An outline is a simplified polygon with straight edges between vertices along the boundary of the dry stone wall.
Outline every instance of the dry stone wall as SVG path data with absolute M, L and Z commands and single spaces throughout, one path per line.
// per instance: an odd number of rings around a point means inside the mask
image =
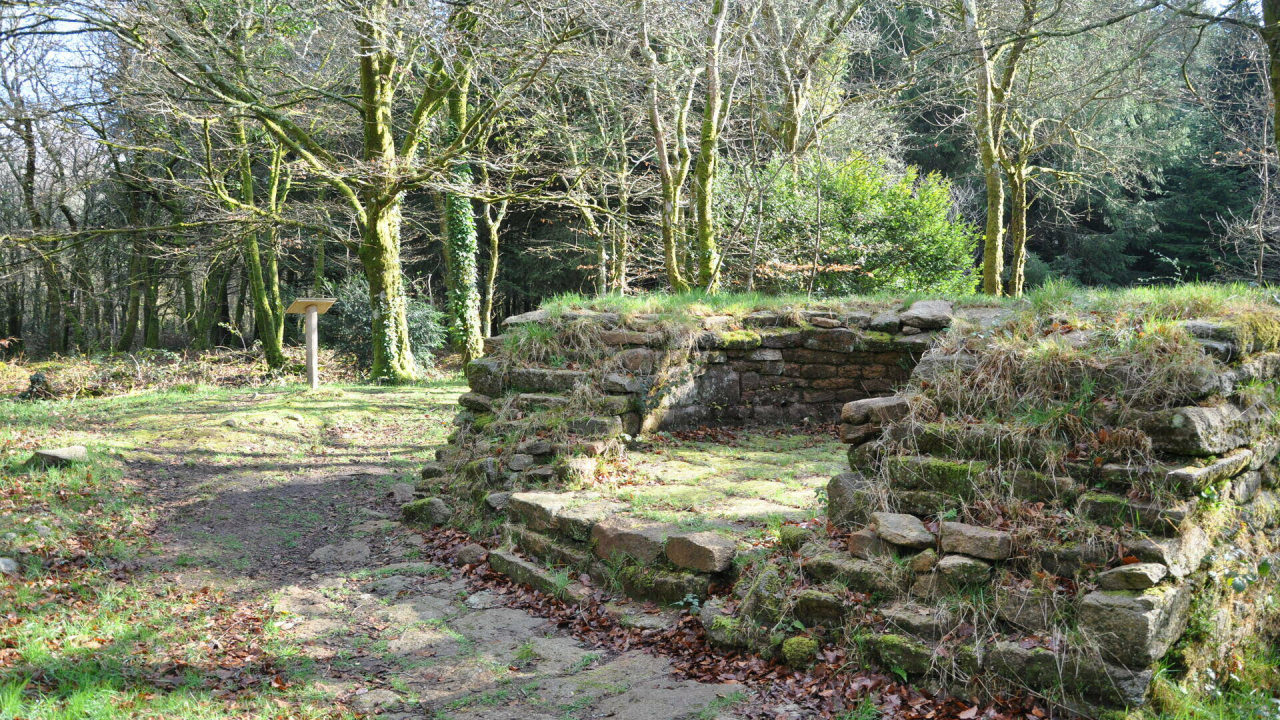
M 1160 663 L 1201 671 L 1276 628 L 1280 618 L 1268 569 L 1280 544 L 1280 496 L 1277 492 L 1277 419 L 1270 405 L 1256 400 L 1259 386 L 1274 394 L 1276 353 L 1249 354 L 1207 323 L 1191 323 L 1206 352 L 1224 361 L 1188 396 L 1195 404 L 1136 413 L 1141 431 L 1132 437 L 1150 443 L 1141 463 L 1106 461 L 1102 452 L 1044 438 L 1014 419 L 985 423 L 953 416 L 930 404 L 930 385 L 966 383 L 977 367 L 978 357 L 936 348 L 925 355 L 910 386 L 898 395 L 850 402 L 842 410 L 841 436 L 850 446 L 850 472 L 833 478 L 828 488 L 828 517 L 849 531 L 843 553 L 818 544 L 808 548 L 806 561 L 866 592 L 879 593 L 867 644 L 883 663 L 899 666 L 920 680 L 971 688 L 976 685 L 1032 689 L 1050 700 L 1090 716 L 1144 702 Z
M 1090 716 L 1144 703 L 1159 663 L 1208 669 L 1219 654 L 1278 624 L 1272 578 L 1260 571 L 1280 546 L 1276 458 L 1280 445 L 1275 414 L 1257 395 L 1280 379 L 1280 353 L 1259 352 L 1213 321 L 1186 323 L 1215 368 L 1194 381 L 1184 404 L 1137 411 L 1137 427 L 1100 441 L 1141 448 L 1115 461 L 1036 431 L 1027 418 L 976 418 L 940 406 L 931 388 L 964 386 L 1008 312 L 999 308 L 955 308 L 946 301 L 921 301 L 900 312 L 872 309 L 762 311 L 673 322 L 662 316 L 573 311 L 554 316 L 542 311 L 509 318 L 487 345 L 489 355 L 466 368 L 469 385 L 450 444 L 423 473 L 425 498 L 405 506 L 406 515 L 428 523 L 455 521 L 473 509 L 500 522 L 505 545 L 489 554 L 495 569 L 569 599 L 590 594 L 573 573 L 659 603 L 699 603 L 709 639 L 725 648 L 750 649 L 800 665 L 812 638 L 843 643 L 865 660 L 925 683 L 970 695 L 1009 690 L 1035 693 L 1049 702 Z M 591 480 L 628 442 L 647 433 L 706 425 L 835 422 L 851 467 L 828 484 L 826 525 L 783 525 L 771 555 L 747 557 L 741 539 L 631 517 L 617 499 L 593 490 Z M 967 344 L 938 342 L 956 322 L 976 340 Z

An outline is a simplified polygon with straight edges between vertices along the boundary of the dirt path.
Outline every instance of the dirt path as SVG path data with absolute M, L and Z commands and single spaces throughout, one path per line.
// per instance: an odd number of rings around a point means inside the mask
M 425 561 L 423 535 L 398 523 L 396 496 L 449 430 L 457 386 L 411 390 L 329 389 L 314 395 L 287 393 L 219 397 L 113 417 L 94 429 L 123 450 L 133 474 L 147 482 L 150 495 L 162 503 L 158 553 L 147 564 L 185 588 L 213 587 L 271 608 L 270 622 L 297 672 L 281 682 L 311 684 L 313 703 L 343 704 L 358 713 L 387 718 L 561 719 L 566 718 L 666 719 L 731 717 L 731 706 L 745 697 L 732 686 L 702 684 L 673 677 L 667 660 L 637 651 L 618 653 L 596 650 L 556 630 L 547 620 L 502 605 L 500 596 L 488 591 L 471 592 L 455 568 Z

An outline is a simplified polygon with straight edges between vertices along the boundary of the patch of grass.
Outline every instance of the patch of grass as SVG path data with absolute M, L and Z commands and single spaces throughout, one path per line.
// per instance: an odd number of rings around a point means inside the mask
M 698 713 L 697 717 L 701 720 L 714 720 L 719 716 L 722 711 L 733 707 L 746 701 L 748 697 L 744 691 L 739 690 L 714 699 Z
M 879 709 L 870 698 L 864 698 L 856 708 L 844 712 L 836 716 L 836 720 L 876 720 L 881 717 L 881 713 Z
M 555 317 L 572 310 L 585 309 L 603 312 L 611 312 L 626 316 L 653 314 L 675 317 L 701 317 L 715 315 L 742 316 L 754 311 L 815 310 L 839 310 L 876 305 L 888 310 L 901 303 L 899 298 L 889 294 L 823 299 L 817 299 L 798 294 L 771 295 L 760 293 L 724 293 L 708 294 L 697 290 L 682 294 L 650 293 L 635 295 L 609 295 L 589 297 L 573 293 L 557 296 L 543 302 L 542 307 Z
M 585 670 L 600 659 L 600 655 L 596 653 L 586 653 L 574 663 L 566 669 L 566 674 L 573 675 Z
M 517 648 L 515 653 L 514 660 L 516 664 L 527 664 L 533 661 L 536 657 L 534 645 L 532 641 L 526 641 Z
M 165 570 L 207 567 L 210 559 L 225 560 L 225 567 L 247 569 L 252 561 L 246 537 L 222 532 L 186 536 L 197 544 L 155 570 L 124 570 L 155 550 L 151 536 L 157 512 L 142 483 L 124 470 L 121 458 L 156 459 L 175 468 L 179 458 L 261 479 L 266 488 L 288 475 L 278 463 L 291 455 L 309 455 L 349 440 L 353 449 L 341 451 L 343 459 L 384 464 L 392 450 L 401 450 L 409 422 L 424 424 L 423 441 L 442 440 L 446 423 L 459 389 L 456 382 L 409 388 L 327 387 L 315 393 L 296 386 L 258 393 L 186 383 L 161 391 L 81 399 L 26 402 L 0 401 L 0 527 L 19 529 L 11 539 L 0 539 L 0 556 L 22 558 L 22 577 L 0 584 L 0 606 L 17 618 L 0 629 L 0 717 L 51 720 L 91 718 L 176 717 L 206 720 L 349 717 L 332 711 L 332 695 L 315 684 L 315 664 L 276 625 L 260 594 L 176 584 Z M 88 463 L 65 468 L 28 468 L 23 465 L 33 448 L 84 443 L 91 453 Z M 284 539 L 324 520 L 318 513 L 264 502 L 254 508 L 282 524 L 271 537 Z M 214 474 L 187 488 L 197 503 L 211 502 L 224 488 Z M 412 453 L 398 453 L 392 463 L 408 466 L 419 463 Z
M 1187 687 L 1185 682 L 1177 682 L 1167 669 L 1160 669 L 1154 679 L 1151 693 L 1152 707 L 1138 716 L 1143 720 L 1256 720 L 1280 717 L 1280 647 L 1261 647 L 1256 652 L 1242 653 L 1239 667 L 1225 677 L 1209 676 L 1197 687 Z

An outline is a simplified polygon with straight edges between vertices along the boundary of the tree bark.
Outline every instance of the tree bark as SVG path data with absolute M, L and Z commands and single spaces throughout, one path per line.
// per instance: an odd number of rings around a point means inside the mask
M 450 274 L 447 283 L 453 340 L 462 355 L 463 363 L 483 356 L 483 338 L 480 316 L 480 300 L 478 288 L 478 240 L 474 210 L 470 197 L 457 192 L 448 192 L 445 198 L 446 249 Z M 455 137 L 467 123 L 469 78 L 464 71 L 463 76 L 454 78 L 454 84 L 448 95 L 449 127 Z M 459 186 L 470 186 L 474 180 L 471 165 L 461 161 L 453 163 L 452 181 Z
M 281 369 L 286 361 L 283 349 L 284 309 L 280 300 L 279 281 L 273 229 L 266 230 L 267 241 L 265 250 L 260 246 L 258 229 L 251 229 L 245 233 L 242 245 L 242 253 L 249 276 L 249 284 L 258 338 L 261 343 L 268 368 Z M 247 135 L 243 120 L 236 119 L 236 128 L 241 202 L 250 207 L 256 206 L 256 191 Z M 270 171 L 272 185 L 277 181 L 281 157 L 278 145 L 273 154 L 273 162 Z
M 974 116 L 975 130 L 986 193 L 986 217 L 983 250 L 983 293 L 1000 296 L 1003 288 L 1004 234 L 1004 178 L 999 162 L 999 125 L 993 62 L 986 50 L 984 33 L 981 28 L 974 0 L 964 0 L 965 20 L 975 47 L 975 58 L 978 64 L 977 83 L 977 106 Z
M 143 346 L 152 349 L 159 348 L 161 344 L 161 323 L 159 302 L 160 280 L 160 261 L 154 258 L 148 261 L 145 276 L 145 287 L 143 298 L 142 324 L 144 333 Z
M 1263 25 L 1258 31 L 1268 50 L 1269 80 L 1271 92 L 1272 129 L 1274 146 L 1273 151 L 1280 152 L 1280 0 L 1262 0 Z
M 362 219 L 359 223 L 362 239 L 358 254 L 368 279 L 372 317 L 371 333 L 373 348 L 371 379 L 377 382 L 396 384 L 411 382 L 417 378 L 417 365 L 411 347 L 407 323 L 407 298 L 404 287 L 400 257 L 400 249 L 403 193 L 393 176 L 399 163 L 393 132 L 396 57 L 391 48 L 392 38 L 388 37 L 389 2 L 378 0 L 367 7 L 365 16 L 359 20 L 361 106 L 364 120 L 363 153 L 365 161 L 378 170 L 378 175 L 365 183 L 361 190 Z
M 492 330 L 493 310 L 500 256 L 500 227 L 505 218 L 509 202 L 505 199 L 497 203 L 485 203 L 482 215 L 487 232 L 489 262 L 486 271 L 483 308 L 481 312 L 482 330 L 485 337 L 491 336 Z
M 1010 190 L 1010 211 L 1009 234 L 1012 247 L 1011 268 L 1011 276 L 1009 281 L 1008 294 L 1014 297 L 1019 297 L 1023 294 L 1025 281 L 1026 249 L 1028 234 L 1026 221 L 1029 201 L 1028 192 L 1028 179 L 1025 164 L 1017 164 L 1008 171 Z
M 709 293 L 718 290 L 720 272 L 720 256 L 717 243 L 714 203 L 714 181 L 718 163 L 721 115 L 724 105 L 720 72 L 720 58 L 723 41 L 723 30 L 726 14 L 724 0 L 713 0 L 706 44 L 705 76 L 706 92 L 699 142 L 699 149 L 694 178 L 695 217 L 696 223 L 695 246 L 698 284 Z
M 648 58 L 647 93 L 647 109 L 653 137 L 661 187 L 662 201 L 660 215 L 664 263 L 669 286 L 673 292 L 686 292 L 690 289 L 681 270 L 679 246 L 683 237 L 681 201 L 683 185 L 687 175 L 690 158 L 687 139 L 687 114 L 692 96 L 692 81 L 683 106 L 678 109 L 674 131 L 677 156 L 673 162 L 658 92 L 660 63 L 649 36 L 647 2 L 640 0 L 641 45 Z

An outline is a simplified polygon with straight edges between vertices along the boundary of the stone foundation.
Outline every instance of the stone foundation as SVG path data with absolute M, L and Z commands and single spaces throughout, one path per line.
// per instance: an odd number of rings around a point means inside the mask
M 471 391 L 462 397 L 457 433 L 423 474 L 423 493 L 441 490 L 500 523 L 506 548 L 496 551 L 496 569 L 569 599 L 590 594 L 574 577 L 661 604 L 700 605 L 709 638 L 727 649 L 750 649 L 796 663 L 812 638 L 848 644 L 863 659 L 921 683 L 970 695 L 1030 691 L 1050 703 L 1089 715 L 1144 703 L 1156 666 L 1172 652 L 1186 655 L 1207 621 L 1227 645 L 1276 622 L 1276 610 L 1260 603 L 1275 582 L 1256 568 L 1280 546 L 1276 453 L 1280 449 L 1274 412 L 1246 398 L 1280 379 L 1280 354 L 1250 352 L 1213 323 L 1188 324 L 1217 369 L 1190 388 L 1187 404 L 1144 411 L 1123 439 L 1145 448 L 1141 463 L 1092 456 L 1010 418 L 984 421 L 950 414 L 930 392 L 942 383 L 959 388 L 979 364 L 985 328 L 997 328 L 1005 316 L 999 308 L 954 309 L 947 302 L 926 300 L 898 313 L 885 307 L 754 312 L 673 322 L 661 316 L 574 311 L 555 317 L 541 311 L 507 319 L 503 335 L 487 340 L 488 356 L 466 368 Z M 768 553 L 728 529 L 702 530 L 643 519 L 594 484 L 635 439 L 672 429 L 745 424 L 835 424 L 848 449 L 849 469 L 827 485 L 826 523 L 785 523 Z M 958 317 L 974 339 L 960 349 L 937 342 Z

